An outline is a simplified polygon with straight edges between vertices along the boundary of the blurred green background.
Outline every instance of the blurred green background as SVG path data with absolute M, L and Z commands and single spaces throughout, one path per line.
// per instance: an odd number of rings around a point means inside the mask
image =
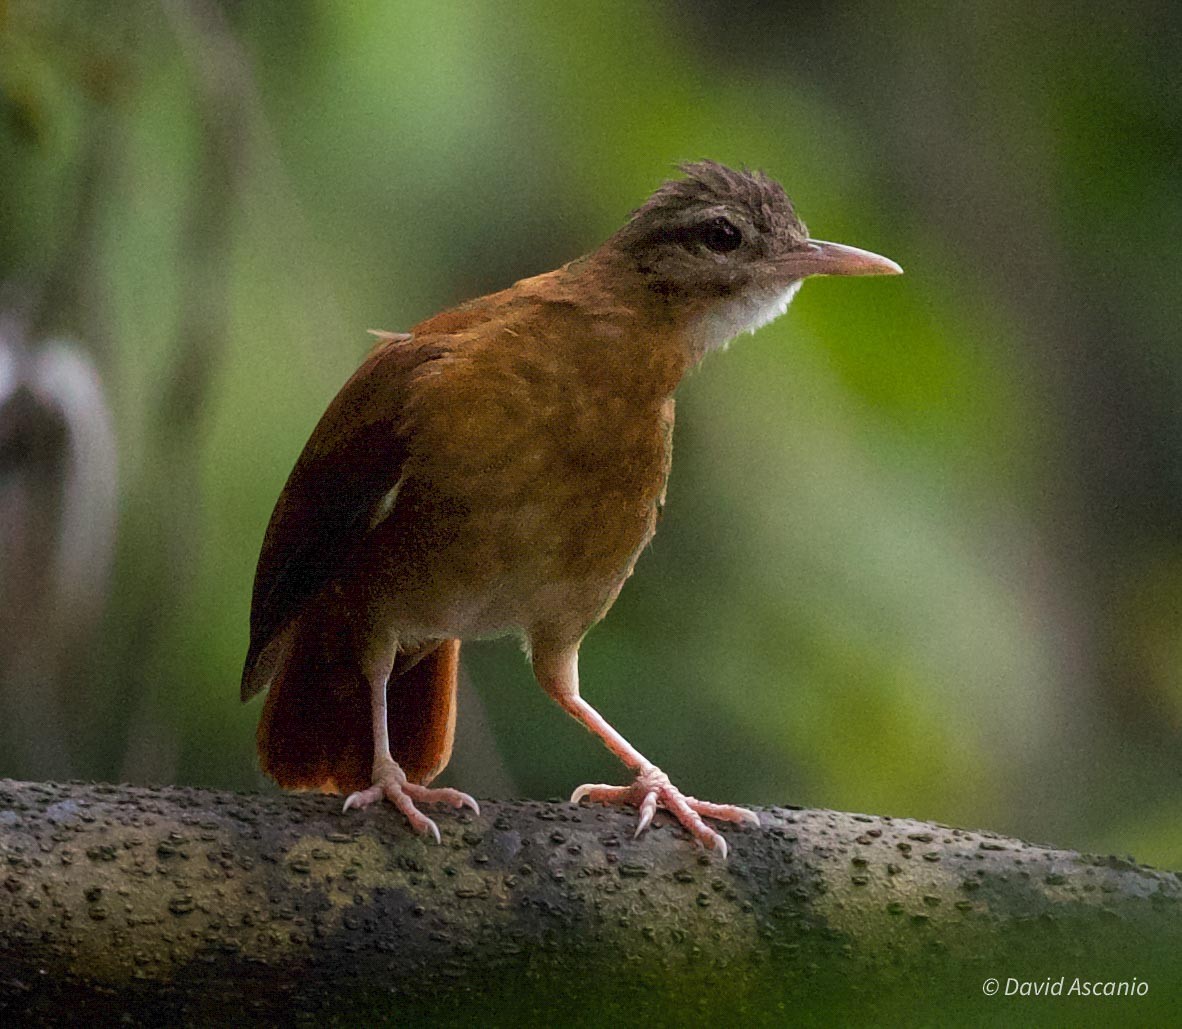
M 260 786 L 252 740 L 260 703 L 237 703 L 254 564 L 271 507 L 314 422 L 368 347 L 367 327 L 399 330 L 453 303 L 553 267 L 599 244 L 680 161 L 705 157 L 764 169 L 785 184 L 814 234 L 883 252 L 906 267 L 904 279 L 810 281 L 786 317 L 710 360 L 683 385 L 666 519 L 619 602 L 583 647 L 583 694 L 687 791 L 716 800 L 816 805 L 940 820 L 1182 867 L 1182 350 L 1178 347 L 1182 224 L 1182 32 L 1170 5 L 602 3 L 0 2 L 0 775 Z M 514 642 L 468 647 L 457 754 L 445 777 L 479 795 L 561 796 L 583 781 L 625 781 L 622 768 L 537 688 Z

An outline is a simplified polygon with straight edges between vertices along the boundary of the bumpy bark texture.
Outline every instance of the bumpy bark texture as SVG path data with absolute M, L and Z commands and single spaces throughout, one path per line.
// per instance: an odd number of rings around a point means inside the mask
M 412 835 L 390 807 L 341 814 L 339 798 L 0 781 L 0 1024 L 280 1025 L 284 1024 L 651 1025 L 831 1023 L 905 1018 L 909 1022 L 1152 1022 L 1182 1008 L 1182 882 L 1172 873 L 912 820 L 775 808 L 761 811 L 762 829 L 725 829 L 733 853 L 726 863 L 697 849 L 679 828 L 663 822 L 633 841 L 633 818 L 621 812 L 562 804 L 486 802 L 482 815 L 439 813 L 442 847 Z M 1077 975 L 1084 982 L 1148 983 L 1141 996 L 1089 997 L 1067 993 Z M 1005 997 L 1007 979 L 1056 981 L 1065 976 L 1063 997 Z M 1000 979 L 1000 996 L 986 996 L 981 986 L 988 977 Z

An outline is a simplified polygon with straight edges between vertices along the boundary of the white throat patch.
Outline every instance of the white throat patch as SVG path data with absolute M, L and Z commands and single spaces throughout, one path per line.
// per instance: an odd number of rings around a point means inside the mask
M 701 319 L 695 330 L 699 346 L 706 352 L 724 348 L 734 338 L 744 332 L 753 332 L 784 314 L 803 282 L 798 280 L 779 292 L 743 296 L 717 308 Z

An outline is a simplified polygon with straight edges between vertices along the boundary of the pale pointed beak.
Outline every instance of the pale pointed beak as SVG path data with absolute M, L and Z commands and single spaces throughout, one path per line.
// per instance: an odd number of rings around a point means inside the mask
M 893 275 L 902 274 L 903 270 L 896 262 L 877 254 L 851 246 L 819 240 L 809 239 L 802 249 L 791 252 L 781 259 L 783 266 L 797 278 L 816 275 Z

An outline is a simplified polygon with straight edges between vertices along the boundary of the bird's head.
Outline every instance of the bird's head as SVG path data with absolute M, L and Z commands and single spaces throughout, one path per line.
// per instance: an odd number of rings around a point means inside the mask
M 892 260 L 858 248 L 812 239 L 781 185 L 760 172 L 737 171 L 708 160 L 680 166 L 685 177 L 668 181 L 655 191 L 606 244 L 633 265 L 649 290 L 694 314 L 697 343 L 702 352 L 721 346 L 743 331 L 753 331 L 783 313 L 805 277 L 816 275 L 900 274 L 903 270 Z

